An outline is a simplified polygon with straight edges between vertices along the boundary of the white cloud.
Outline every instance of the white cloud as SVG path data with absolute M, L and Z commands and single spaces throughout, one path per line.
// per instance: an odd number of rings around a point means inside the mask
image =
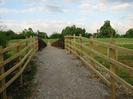
M 42 13 L 46 12 L 44 13 L 58 12 L 63 12 L 63 8 L 59 6 L 51 5 L 48 5 L 44 6 L 40 6 L 34 7 L 30 7 L 22 9 L 18 9 L 20 10 L 16 9 L 2 8 L 0 8 L 0 14 L 3 14 L 14 13 L 12 14 L 16 13 L 20 13 L 18 14 L 23 13 L 34 13 L 38 12 Z
M 81 10 L 83 10 L 85 12 L 98 11 L 106 11 L 107 5 L 105 3 L 101 2 L 101 1 L 97 3 L 89 1 L 85 1 L 87 2 L 82 2 L 80 6 Z
M 29 27 L 33 28 L 34 31 L 37 31 L 39 28 L 40 31 L 44 31 L 48 33 L 49 35 L 52 34 L 52 33 L 58 31 L 56 32 L 61 32 L 61 31 L 65 26 L 73 24 L 71 22 L 63 21 L 48 20 L 40 20 L 28 21 L 24 21 L 20 22 L 13 20 L 6 20 L 4 21 L 8 28 L 13 30 L 17 32 L 20 31 L 21 31 L 25 28 L 29 28 Z
M 19 11 L 15 9 L 2 8 L 0 8 L 0 14 L 13 13 L 17 13 Z
M 121 3 L 123 4 L 118 4 L 111 7 L 112 10 L 115 11 L 121 11 L 129 9 L 129 8 L 133 6 L 128 3 Z
M 54 32 L 61 32 L 63 28 L 64 29 L 67 26 L 75 25 L 82 28 L 85 28 L 87 32 L 91 33 L 95 33 L 97 29 L 99 29 L 104 23 L 104 21 L 102 20 L 98 21 L 100 22 L 95 23 L 91 23 L 91 26 L 88 22 L 88 24 L 84 24 L 85 19 L 83 17 L 82 19 L 73 21 L 74 22 L 70 21 L 66 21 L 62 20 L 58 21 L 54 20 L 31 20 L 33 21 L 29 20 L 31 21 L 27 20 L 23 21 L 7 20 L 4 21 L 5 25 L 10 29 L 14 30 L 16 32 L 21 32 L 23 29 L 31 27 L 35 31 L 39 30 L 44 32 L 48 33 L 48 35 L 52 34 Z M 125 22 L 119 21 L 119 22 L 115 20 L 110 22 L 112 23 L 111 24 L 114 29 L 118 31 L 118 33 L 123 34 L 130 28 L 133 27 L 133 23 L 130 20 Z
M 133 12 L 131 15 L 130 13 L 127 17 L 127 19 L 131 22 L 133 22 Z

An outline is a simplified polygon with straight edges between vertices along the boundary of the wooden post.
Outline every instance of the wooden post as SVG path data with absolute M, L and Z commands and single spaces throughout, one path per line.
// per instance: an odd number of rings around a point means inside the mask
M 38 52 L 39 46 L 38 35 L 36 38 L 36 43 L 37 41 L 36 45 L 36 49 Z
M 36 46 L 37 48 L 36 44 L 37 46 L 36 42 L 36 38 L 34 36 L 33 40 L 34 46 L 34 52 L 36 52 Z
M 67 50 L 67 40 L 66 35 L 64 38 L 65 50 Z
M 21 42 L 19 41 L 16 43 L 18 44 L 17 49 L 17 53 L 19 53 L 21 49 Z M 20 83 L 22 86 L 23 82 L 23 77 L 21 73 L 20 78 Z M 17 62 L 19 62 L 21 60 L 21 56 L 22 55 L 18 56 Z M 21 71 L 22 67 L 23 66 L 19 66 L 19 73 Z
M 76 46 L 75 42 L 76 42 L 75 34 L 73 34 L 73 48 L 74 46 L 73 51 L 76 52 L 76 48 L 75 50 Z
M 28 42 L 29 40 L 26 36 L 26 42 L 25 46 L 27 47 L 28 46 Z M 27 48 L 26 53 L 28 53 L 28 49 Z
M 6 88 L 1 94 L 1 95 L 0 99 L 7 99 Z M 4 87 L 6 82 L 5 83 L 5 78 L 3 78 L 0 82 L 0 86 L 1 88 Z M 4 66 L 0 66 L 0 75 L 4 73 L 5 71 L 5 70 Z M 0 53 L 0 62 L 3 62 L 4 61 L 4 57 L 3 53 Z M 2 46 L 0 46 L 0 52 L 2 50 Z M 0 65 L 1 65 L 1 64 L 0 63 Z
M 69 37 L 70 47 L 69 45 L 70 51 L 71 54 L 71 37 Z
M 94 45 L 93 36 L 90 36 L 89 45 L 90 43 L 90 49 L 93 50 L 94 50 Z M 98 77 L 95 73 L 93 74 L 92 74 L 91 78 L 94 79 L 99 79 L 99 75 Z M 91 65 L 96 69 L 96 63 L 91 60 L 90 61 Z M 95 53 L 91 52 L 89 53 L 92 58 L 95 58 L 94 54 Z
M 80 55 L 82 58 L 82 49 L 83 51 L 82 44 L 82 34 L 79 35 L 80 39 L 80 47 L 81 51 Z
M 116 88 L 115 79 L 111 76 L 113 75 L 110 75 L 111 79 L 111 88 L 112 94 L 111 95 L 111 99 L 116 99 Z M 107 54 L 109 55 L 107 56 L 113 59 L 117 59 L 117 50 L 115 48 L 111 48 L 109 45 L 108 52 Z M 115 73 L 115 67 L 111 65 L 110 68 L 111 71 Z M 112 38 L 110 44 L 115 44 L 115 42 Z
M 90 36 L 90 49 L 93 50 L 94 50 L 94 47 L 93 36 Z M 94 55 L 91 51 L 90 56 L 93 57 L 94 57 Z

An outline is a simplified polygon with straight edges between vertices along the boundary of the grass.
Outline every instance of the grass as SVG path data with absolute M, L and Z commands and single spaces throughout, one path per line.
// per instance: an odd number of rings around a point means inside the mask
M 131 55 L 126 52 L 119 51 L 118 54 L 118 61 L 127 65 L 131 67 L 133 67 L 133 55 Z M 115 38 L 115 40 L 118 46 L 124 47 L 129 49 L 133 49 L 133 38 Z M 131 77 L 130 72 L 125 69 L 122 69 L 116 68 L 116 74 L 120 77 L 124 79 L 126 81 L 132 85 L 133 85 L 133 78 Z M 107 50 L 108 48 L 103 46 L 101 43 L 100 45 L 95 43 L 94 46 L 94 50 L 95 50 L 100 53 L 106 55 L 107 55 Z M 116 64 L 113 64 L 113 65 L 108 62 L 104 59 L 95 54 L 94 55 L 95 59 L 102 64 L 107 68 L 108 68 L 112 65 L 113 66 Z M 94 39 L 102 42 L 104 42 L 109 43 L 111 39 L 109 38 L 96 38 Z M 90 43 L 88 39 L 89 38 L 84 38 L 83 41 L 84 45 L 88 46 L 88 48 L 90 47 Z M 83 49 L 85 52 L 89 52 L 87 50 Z M 77 42 L 80 42 L 80 40 L 77 40 Z M 88 53 L 91 54 L 91 52 Z M 116 65 L 115 67 L 117 67 Z M 128 44 L 125 44 L 126 43 Z
M 133 38 L 114 38 L 114 40 L 118 43 L 133 43 Z M 110 40 L 110 38 L 95 38 L 98 40 L 104 42 L 109 42 Z
M 43 39 L 46 43 L 50 43 L 50 44 L 58 40 L 59 39 Z

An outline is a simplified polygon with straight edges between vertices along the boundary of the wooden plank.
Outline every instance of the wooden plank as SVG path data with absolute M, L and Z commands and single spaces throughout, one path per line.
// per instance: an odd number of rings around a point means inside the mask
M 23 64 L 23 63 L 31 53 L 33 49 L 32 49 L 18 62 L 20 63 L 18 63 L 14 66 L 2 74 L 0 76 L 0 80 L 1 80 L 7 76 L 15 70 L 21 65 Z
M 83 52 L 84 55 L 87 55 L 87 57 L 95 62 L 95 63 L 103 68 L 108 72 L 109 72 L 110 76 L 111 74 L 112 76 L 115 80 L 123 85 L 129 89 L 133 91 L 133 86 L 132 85 L 128 83 L 117 75 L 112 72 L 109 70 L 104 66 L 97 61 L 91 57 L 86 54 L 88 53 Z M 76 50 L 80 50 L 81 49 L 75 48 Z M 77 53 L 77 55 L 78 55 L 78 54 Z
M 95 50 L 93 50 L 89 49 L 86 45 L 83 45 L 84 48 L 94 53 L 100 57 L 111 63 L 116 65 L 117 66 L 121 68 L 124 68 L 133 73 L 133 68 L 128 66 L 128 65 L 122 63 L 118 61 L 108 57 L 109 56 L 104 55 L 100 53 Z M 78 44 L 80 43 L 75 43 Z
M 10 50 L 12 48 L 17 47 L 18 53 L 10 57 L 10 58 L 3 62 L 0 61 L 0 67 L 3 68 L 5 68 L 2 66 L 9 62 L 13 59 L 17 57 L 23 53 L 25 51 L 30 48 L 31 49 L 23 58 L 19 60 L 17 64 L 5 72 L 3 72 L 0 76 L 0 81 L 3 81 L 6 76 L 7 76 L 23 64 L 24 61 L 25 63 L 26 64 L 24 64 L 22 68 L 18 69 L 21 70 L 13 77 L 5 84 L 1 86 L 0 90 L 0 94 L 1 93 L 5 92 L 6 88 L 16 80 L 22 73 L 27 65 L 31 59 L 33 55 L 34 55 L 37 50 L 37 46 L 34 45 L 36 44 L 34 43 L 38 44 L 39 43 L 35 40 L 36 41 L 30 42 L 32 43 L 20 51 L 18 47 L 16 46 L 21 45 L 17 43 L 17 44 L 6 48 L 3 50 L 4 49 L 0 49 L 1 53 L 0 54 L 1 57 L 2 52 L 6 52 Z M 6 97 L 5 97 L 1 99 L 6 99 Z M 33 47 L 30 46 L 34 46 L 36 47 L 35 48 Z M 28 60 L 27 58 L 29 56 Z M 27 59 L 26 63 L 25 61 Z
M 105 45 L 106 47 L 111 46 L 109 47 L 114 48 L 120 51 L 125 52 L 129 54 L 132 54 L 133 56 L 133 50 L 131 49 L 126 48 L 115 45 L 103 42 L 95 40 L 94 41 L 94 42 L 99 43 L 102 45 Z
M 110 82 L 98 71 L 92 66 L 93 65 L 88 62 L 82 57 L 75 52 L 73 50 L 74 55 L 75 53 L 76 55 L 77 56 L 90 67 L 91 70 L 92 68 L 93 72 L 94 72 L 102 79 L 103 79 L 108 86 L 110 85 Z M 78 50 L 79 50 L 79 49 L 78 48 Z
M 2 98 L 0 99 L 7 99 L 6 90 L 2 90 L 4 91 L 2 92 L 0 97 Z M 6 84 L 5 79 L 2 79 L 0 83 L 0 88 L 5 87 L 5 82 Z M 2 75 L 5 71 L 4 66 L 1 66 L 0 71 L 0 75 Z M 0 53 L 0 61 L 3 61 L 4 60 L 4 56 L 3 53 Z M 2 50 L 2 46 L 0 46 L 0 50 Z
M 5 87 L 3 87 L 0 89 L 0 93 L 4 91 L 2 90 L 4 90 L 14 82 L 21 74 L 24 70 L 27 65 L 31 59 L 35 52 L 33 52 L 29 57 L 22 68 L 21 71 L 20 71 L 13 77 L 5 84 Z
M 34 43 L 31 44 L 23 49 L 18 53 L 15 54 L 2 62 L 0 62 L 1 65 L 0 66 L 1 66 L 5 65 L 13 60 L 23 53 L 25 50 L 29 48 L 29 47 L 34 45 Z
M 7 47 L 3 49 L 2 49 L 0 53 L 4 53 L 7 52 L 12 49 L 17 47 L 18 45 L 17 44 L 13 44 L 13 45 Z

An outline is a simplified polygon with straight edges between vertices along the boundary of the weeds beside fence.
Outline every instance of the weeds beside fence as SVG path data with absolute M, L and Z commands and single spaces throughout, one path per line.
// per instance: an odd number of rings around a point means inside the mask
M 65 36 L 65 49 L 69 51 L 77 56 L 89 66 L 94 72 L 99 77 L 110 87 L 112 93 L 111 95 L 111 99 L 116 99 L 116 95 L 118 91 L 122 91 L 124 90 L 128 93 L 133 93 L 133 69 L 132 64 L 128 65 L 130 64 L 123 62 L 123 59 L 127 59 L 128 61 L 132 62 L 133 56 L 133 50 L 118 46 L 113 38 L 112 40 L 111 38 L 110 42 L 102 42 L 92 38 L 92 37 L 88 39 L 86 38 L 85 38 L 81 36 L 82 35 L 78 36 L 72 35 L 74 36 Z M 130 59 L 128 58 L 131 57 Z M 84 39 L 85 41 L 84 43 Z M 87 41 L 89 42 L 86 42 Z
M 18 41 L 15 43 L 11 44 L 5 48 L 0 47 L 0 91 L 1 99 L 7 99 L 6 89 L 18 78 L 19 78 L 20 82 L 21 85 L 23 82 L 23 78 L 22 74 L 28 64 L 35 53 L 38 49 L 38 39 L 34 37 L 29 37 L 31 38 L 28 38 L 24 40 Z M 7 56 L 5 59 L 5 55 L 6 57 L 7 55 L 11 55 L 7 58 Z

